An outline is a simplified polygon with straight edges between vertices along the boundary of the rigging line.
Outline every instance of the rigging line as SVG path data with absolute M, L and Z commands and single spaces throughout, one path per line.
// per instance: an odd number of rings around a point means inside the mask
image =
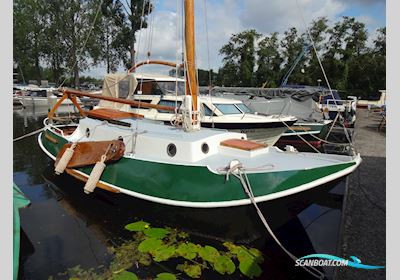
M 176 0 L 176 35 L 175 46 L 176 54 L 175 52 L 176 59 L 175 72 L 175 119 L 177 119 L 178 115 L 178 108 L 177 104 L 178 92 L 178 58 L 178 49 L 179 31 L 179 21 L 178 12 L 179 0 Z
M 156 17 L 155 13 L 155 9 L 156 5 L 154 4 L 152 7 L 151 16 L 152 14 L 150 29 L 149 48 L 148 46 L 149 55 L 150 54 L 151 54 L 153 38 L 153 35 L 155 27 L 155 17 Z
M 212 80 L 210 63 L 210 59 L 209 42 L 208 22 L 207 11 L 207 0 L 205 0 L 203 1 L 204 5 L 204 18 L 205 22 L 206 38 L 207 57 L 208 71 L 209 82 L 208 89 L 208 93 L 210 100 L 211 104 L 213 104 L 212 99 L 211 89 L 212 85 Z M 213 128 L 215 127 L 213 116 L 213 114 L 211 114 L 212 129 Z
M 315 151 L 318 153 L 322 153 L 317 149 L 304 138 L 301 135 L 297 134 L 298 137 Z M 294 133 L 297 133 L 284 121 L 281 122 L 290 130 Z
M 144 19 L 144 15 L 146 0 L 143 1 L 141 16 L 140 27 L 139 31 L 139 35 L 138 42 L 137 51 L 135 55 L 135 61 L 139 61 L 138 60 L 140 49 L 140 44 L 142 35 L 142 31 Z M 149 1 L 151 0 L 147 0 Z
M 315 46 L 315 44 L 310 32 L 309 28 L 307 27 L 304 19 L 303 12 L 298 2 L 298 0 L 296 0 L 296 4 L 300 13 L 301 19 L 304 26 L 306 28 L 307 34 L 312 44 L 313 48 L 314 51 L 323 74 L 329 90 L 331 95 L 332 96 L 336 106 L 338 105 L 335 97 L 333 94 L 331 87 L 324 68 L 321 61 Z M 354 149 L 353 144 L 349 137 L 347 130 L 344 124 L 342 124 L 346 137 L 348 141 Z
M 148 24 L 148 28 L 146 28 L 145 37 L 144 54 L 147 49 L 147 58 L 145 58 L 146 60 L 148 59 L 149 51 L 149 40 L 151 28 L 151 22 L 152 16 L 153 14 L 151 12 L 149 17 L 148 15 L 148 22 L 150 22 L 150 24 Z M 148 6 L 147 10 L 150 11 L 151 4 L 151 0 L 148 0 Z M 146 54 L 143 55 L 146 57 Z
M 78 51 L 78 55 L 77 53 L 76 59 L 73 65 L 70 70 L 73 70 L 78 62 L 79 57 L 83 51 L 86 46 L 87 43 L 93 29 L 98 16 L 101 9 L 102 3 L 103 5 L 103 0 L 101 0 L 95 15 L 95 17 L 91 26 L 90 27 L 88 34 L 81 49 L 79 50 Z M 60 85 L 59 87 L 62 87 L 66 81 L 67 80 L 67 76 Z

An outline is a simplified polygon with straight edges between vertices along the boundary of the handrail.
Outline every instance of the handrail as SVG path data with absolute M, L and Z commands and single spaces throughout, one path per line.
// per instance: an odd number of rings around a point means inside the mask
M 129 100 L 112 97 L 94 95 L 90 93 L 86 92 L 82 92 L 77 90 L 62 88 L 57 89 L 64 94 L 57 102 L 53 107 L 48 114 L 48 118 L 51 119 L 53 118 L 54 114 L 57 109 L 66 98 L 70 99 L 77 108 L 82 116 L 86 116 L 86 111 L 82 109 L 76 101 L 76 96 L 81 97 L 86 97 L 114 102 L 144 108 L 152 108 L 169 111 L 175 111 L 174 107 L 159 105 L 153 104 L 146 102 L 140 102 L 132 100 Z
M 137 69 L 139 67 L 143 65 L 151 64 L 155 64 L 167 66 L 174 67 L 182 68 L 183 66 L 183 64 L 177 65 L 177 63 L 173 62 L 166 61 L 160 60 L 145 60 L 147 61 L 143 61 L 136 64 L 128 70 L 128 73 L 130 73 Z

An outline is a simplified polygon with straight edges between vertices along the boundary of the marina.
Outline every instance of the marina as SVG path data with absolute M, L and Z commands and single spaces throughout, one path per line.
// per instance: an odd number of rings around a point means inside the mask
M 296 3 L 305 31 L 299 34 L 295 26 L 283 32 L 260 33 L 259 27 L 225 35 L 224 42 L 214 36 L 211 46 L 219 45 L 219 62 L 210 64 L 209 32 L 214 34 L 217 24 L 208 28 L 207 3 L 201 8 L 192 0 L 177 1 L 175 7 L 154 1 L 97 1 L 61 3 L 14 0 L 14 37 L 13 134 L 14 280 L 32 279 L 67 280 L 288 279 L 386 279 L 386 91 L 385 87 L 386 27 L 376 28 L 374 34 L 368 34 L 366 25 L 357 18 L 341 15 L 334 24 L 324 15 L 306 24 L 301 7 Z M 43 39 L 50 34 L 58 39 L 47 45 Z M 100 65 L 103 75 L 92 76 Z M 233 9 L 248 9 L 247 3 Z M 38 38 L 37 30 L 43 30 L 43 37 Z
M 99 190 L 91 197 L 84 196 L 82 191 L 84 183 L 66 174 L 58 176 L 53 173 L 53 165 L 50 159 L 40 151 L 35 138 L 31 137 L 14 143 L 14 181 L 31 201 L 31 206 L 20 210 L 22 231 L 21 240 L 21 264 L 20 271 L 21 279 L 46 279 L 50 276 L 59 277 L 58 274 L 78 265 L 85 269 L 95 268 L 100 265 L 108 265 L 112 256 L 106 249 L 130 238 L 129 234 L 123 229 L 125 224 L 137 220 L 145 220 L 155 225 L 176 227 L 189 232 L 198 242 L 215 244 L 220 240 L 231 240 L 256 247 L 265 255 L 266 262 L 261 266 L 265 272 L 259 278 L 289 279 L 295 275 L 309 280 L 307 272 L 293 266 L 293 261 L 285 255 L 269 236 L 251 207 L 211 213 L 189 209 L 169 207 Z M 358 174 L 351 175 L 348 179 L 336 182 L 332 185 L 266 206 L 262 208 L 275 233 L 290 250 L 299 255 L 321 252 L 339 255 L 355 250 L 360 258 L 368 259 L 372 263 L 380 264 L 385 263 L 384 219 L 379 217 L 385 213 L 376 204 L 384 208 L 385 166 L 381 162 L 385 157 L 385 133 L 377 130 L 379 118 L 367 116 L 368 111 L 360 109 L 357 116 L 355 145 L 360 148 L 364 159 L 360 166 L 363 179 L 363 190 L 358 187 Z M 46 115 L 28 116 L 29 129 L 25 128 L 23 117 L 14 113 L 14 136 L 40 128 Z M 384 270 L 372 272 L 356 271 L 326 271 L 326 279 L 335 279 L 334 274 L 341 279 L 348 279 L 347 273 L 351 273 L 354 278 L 362 274 L 367 279 L 378 279 L 384 275 Z M 366 227 L 369 233 L 372 227 L 377 233 L 362 235 L 369 247 L 355 244 L 361 241 L 353 236 Z M 154 275 L 161 271 L 159 266 L 149 268 L 143 267 L 137 271 L 143 277 Z M 375 138 L 373 149 L 365 144 L 371 135 Z M 226 279 L 216 274 L 210 274 L 208 279 Z M 369 221 L 353 222 L 362 216 Z M 372 195 L 371 191 L 378 191 L 380 196 Z

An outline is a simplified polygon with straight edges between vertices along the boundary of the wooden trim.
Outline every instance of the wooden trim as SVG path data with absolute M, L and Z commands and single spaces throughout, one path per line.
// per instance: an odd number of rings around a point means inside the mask
M 173 62 L 158 60 L 145 60 L 147 61 L 143 61 L 136 64 L 128 70 L 128 73 L 134 72 L 137 68 L 143 65 L 152 64 L 164 65 L 165 66 L 176 67 L 180 68 L 183 67 L 183 64 L 181 64 L 179 65 Z
M 62 94 L 64 95 L 60 98 L 49 112 L 48 114 L 48 118 L 51 119 L 53 118 L 55 112 L 60 105 L 64 100 L 68 98 L 68 95 L 66 94 Z
M 69 96 L 70 99 L 75 106 L 78 110 L 82 116 L 86 116 L 86 112 L 81 108 L 76 99 L 76 96 L 72 95 L 73 96 Z
M 118 103 L 131 105 L 136 107 L 147 108 L 152 108 L 169 111 L 175 111 L 174 107 L 158 105 L 153 104 L 145 102 L 140 102 L 132 100 L 122 99 L 113 97 L 101 96 L 94 95 L 90 93 L 78 91 L 79 90 L 67 89 L 63 89 L 65 88 L 61 89 L 60 89 L 64 94 L 69 95 L 67 96 L 74 95 L 80 97 L 88 97 L 93 99 L 97 99 L 109 101 Z
M 45 138 L 51 142 L 55 144 L 59 143 L 58 142 L 58 140 L 49 135 L 48 136 L 47 130 L 44 134 Z
M 220 142 L 220 145 L 223 146 L 249 151 L 251 151 L 267 147 L 267 145 L 258 143 L 258 142 L 251 141 L 239 139 L 230 139 Z
M 144 118 L 144 116 L 139 114 L 128 112 L 121 111 L 113 109 L 107 108 L 98 108 L 100 109 L 96 109 L 88 111 L 87 112 L 87 116 L 91 117 L 104 119 L 107 120 L 115 120 L 129 118 Z
M 66 170 L 65 168 L 66 173 L 72 176 L 81 181 L 85 182 L 89 179 L 84 176 L 75 171 L 75 170 L 67 168 Z M 114 193 L 120 193 L 120 191 L 114 188 L 108 186 L 100 182 L 99 182 L 95 185 L 98 187 L 104 190 Z

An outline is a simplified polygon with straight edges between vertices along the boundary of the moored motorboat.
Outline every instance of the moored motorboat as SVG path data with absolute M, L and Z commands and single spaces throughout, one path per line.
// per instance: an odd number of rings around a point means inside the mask
M 213 97 L 209 95 L 199 95 L 198 98 L 200 105 L 200 119 L 202 127 L 225 129 L 235 132 L 239 132 L 247 134 L 248 139 L 263 143 L 271 146 L 275 144 L 282 135 L 287 130 L 287 126 L 292 126 L 297 120 L 295 116 L 280 114 L 269 114 L 267 115 L 257 114 L 240 100 L 218 97 Z M 156 105 L 170 106 L 176 108 L 176 112 L 150 108 L 137 107 L 126 105 L 123 106 L 103 100 L 99 102 L 97 108 L 116 108 L 123 111 L 138 113 L 151 120 L 161 121 L 168 125 L 172 123 L 181 121 L 181 113 L 179 109 L 183 102 L 185 94 L 185 80 L 181 78 L 162 75 L 134 73 L 137 80 L 137 85 L 133 93 L 124 94 L 120 94 L 117 86 L 115 86 L 115 81 L 120 81 L 127 75 L 125 74 L 109 74 L 105 76 L 102 95 L 138 101 L 142 104 L 149 103 Z

